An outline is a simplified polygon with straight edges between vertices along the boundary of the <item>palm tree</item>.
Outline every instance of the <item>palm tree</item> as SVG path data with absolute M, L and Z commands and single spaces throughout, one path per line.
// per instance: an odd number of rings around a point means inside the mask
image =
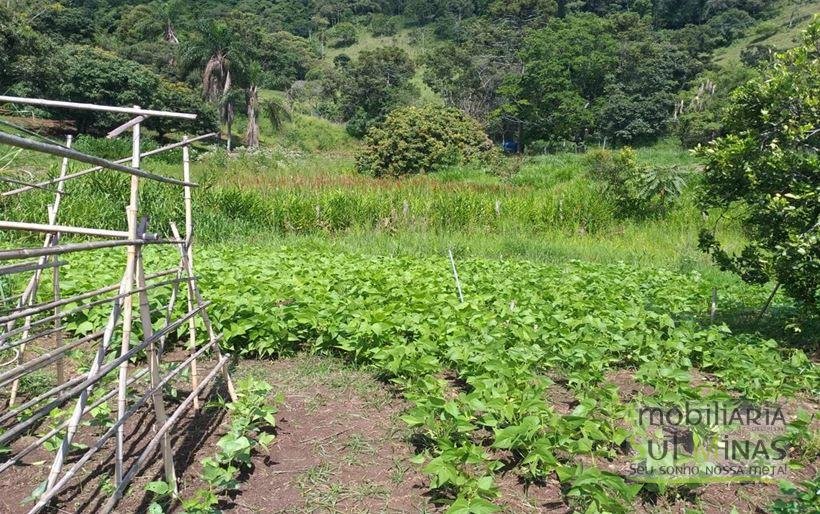
M 248 65 L 246 72 L 247 87 L 246 92 L 248 122 L 245 139 L 246 139 L 246 146 L 251 149 L 256 149 L 259 145 L 259 128 L 257 119 L 259 108 L 259 85 L 262 79 L 262 69 L 260 64 L 254 61 Z
M 202 78 L 203 98 L 217 105 L 220 116 L 220 122 L 228 125 L 228 149 L 230 150 L 231 125 L 233 120 L 234 111 L 233 104 L 235 97 L 231 92 L 232 80 L 232 71 L 236 68 L 242 68 L 239 59 L 234 59 L 235 51 L 235 41 L 232 32 L 226 24 L 215 21 L 200 24 L 197 37 L 183 47 L 181 54 L 181 65 L 184 75 L 197 68 L 202 69 Z
M 174 28 L 174 22 L 177 18 L 181 10 L 182 6 L 180 0 L 167 0 L 159 3 L 159 14 L 164 26 L 164 40 L 168 43 L 174 45 L 178 45 L 179 41 Z
M 230 88 L 234 49 L 234 38 L 230 29 L 223 23 L 213 21 L 200 24 L 197 37 L 195 38 L 182 49 L 181 61 L 183 74 L 197 68 L 202 68 L 202 77 L 203 97 L 212 102 L 218 103 L 220 99 Z
M 274 131 L 278 131 L 283 126 L 286 121 L 290 121 L 292 118 L 291 113 L 286 104 L 280 97 L 276 96 L 264 100 L 262 104 L 261 109 L 265 115 L 270 121 Z
M 221 121 L 226 124 L 227 140 L 227 151 L 231 152 L 232 126 L 235 116 L 235 104 L 242 100 L 242 91 L 237 89 L 228 89 L 219 99 L 217 103 Z

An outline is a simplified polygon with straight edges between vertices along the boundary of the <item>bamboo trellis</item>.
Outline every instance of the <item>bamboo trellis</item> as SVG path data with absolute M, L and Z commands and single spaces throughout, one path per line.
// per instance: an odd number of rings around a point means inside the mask
M 114 491 L 103 506 L 103 513 L 114 509 L 131 481 L 160 453 L 164 478 L 176 492 L 177 485 L 171 429 L 190 408 L 199 409 L 199 398 L 220 374 L 232 399 L 235 395 L 227 365 L 230 356 L 221 354 L 218 336 L 207 315 L 207 305 L 199 290 L 193 263 L 193 213 L 189 150 L 191 143 L 215 136 L 209 133 L 147 152 L 141 152 L 141 124 L 149 117 L 193 119 L 196 115 L 151 110 L 0 96 L 0 103 L 7 102 L 128 114 L 133 118 L 109 133 L 110 139 L 130 131 L 132 136 L 131 156 L 112 161 L 75 151 L 69 135 L 63 145 L 0 132 L 0 143 L 62 158 L 58 177 L 36 183 L 14 179 L 2 180 L 20 187 L 0 193 L 0 197 L 13 197 L 33 190 L 53 192 L 54 198 L 48 207 L 45 224 L 0 219 L 0 230 L 42 234 L 43 245 L 36 247 L 0 249 L 0 278 L 20 286 L 21 292 L 5 297 L 0 305 L 0 362 L 0 393 L 8 389 L 7 402 L 0 412 L 0 448 L 15 448 L 0 460 L 0 473 L 11 473 L 22 459 L 56 436 L 62 440 L 29 512 L 36 513 L 48 506 L 70 483 L 79 479 L 79 470 L 102 449 L 114 447 L 114 468 L 111 474 Z M 70 193 L 68 182 L 105 169 L 130 175 L 129 202 L 125 209 L 128 231 L 59 224 L 60 207 Z M 125 249 L 122 279 L 117 283 L 63 298 L 60 285 L 61 269 L 75 253 L 120 247 Z M 185 206 L 184 238 L 173 223 L 169 228 L 173 238 L 165 239 L 148 232 L 147 219 L 140 219 L 139 192 L 144 179 L 183 189 L 179 195 Z M 126 458 L 126 423 L 136 412 L 143 412 L 150 403 L 155 432 L 135 458 Z M 182 180 L 154 174 L 141 168 L 141 158 L 182 147 Z M 110 308 L 105 326 L 94 327 L 91 333 L 73 334 L 65 329 L 64 322 L 72 316 L 103 306 Z M 175 268 L 147 273 L 142 248 L 147 245 L 175 247 Z M 84 429 L 83 421 L 96 408 L 116 398 L 116 419 L 101 435 Z M 31 397 L 21 398 L 21 381 L 31 373 L 54 366 L 54 387 Z M 191 392 L 169 412 L 162 393 L 172 381 L 179 381 L 184 370 L 191 370 Z M 187 358 L 178 363 L 163 363 L 167 338 L 188 327 Z M 85 372 L 67 376 L 66 355 L 82 347 L 93 354 Z M 53 411 L 73 404 L 70 416 L 51 426 L 44 423 Z M 150 296 L 171 288 L 170 295 L 160 312 L 151 309 Z M 211 368 L 201 377 L 196 363 L 206 354 L 213 355 Z M 175 318 L 176 305 L 183 289 L 187 297 L 186 313 Z M 94 167 L 70 174 L 70 161 L 84 162 Z M 195 318 L 201 318 L 207 334 L 203 340 L 197 339 Z M 47 294 L 40 290 L 44 276 L 51 275 L 51 290 Z M 72 448 L 81 434 L 85 446 L 80 454 Z M 161 328 L 154 330 L 155 318 L 164 320 Z M 76 235 L 83 240 L 62 241 Z M 133 329 L 138 321 L 140 338 Z M 35 441 L 21 439 L 33 434 Z M 33 346 L 50 346 L 30 351 Z

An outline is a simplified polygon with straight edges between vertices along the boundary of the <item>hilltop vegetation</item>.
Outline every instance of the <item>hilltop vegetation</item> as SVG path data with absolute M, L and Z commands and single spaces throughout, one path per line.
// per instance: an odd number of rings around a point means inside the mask
M 359 137 L 397 106 L 438 101 L 459 108 L 481 121 L 494 140 L 512 139 L 535 150 L 552 149 L 567 142 L 577 145 L 608 141 L 632 144 L 654 140 L 676 131 L 676 106 L 686 91 L 711 64 L 711 53 L 775 22 L 764 21 L 785 6 L 772 0 L 567 2 L 554 0 L 431 2 L 317 0 L 310 2 L 258 0 L 191 2 L 187 0 L 80 2 L 25 2 L 0 8 L 0 34 L 7 50 L 0 62 L 0 89 L 12 93 L 108 103 L 133 103 L 201 112 L 201 124 L 230 124 L 258 100 L 258 89 L 286 91 L 286 104 L 269 102 L 254 111 L 252 118 L 287 108 L 347 124 L 352 134 Z M 105 122 L 98 118 L 76 120 L 81 131 L 99 130 Z M 253 123 L 248 123 L 251 147 L 257 143 Z M 50 73 L 46 81 L 36 69 Z M 178 127 L 154 127 L 161 132 Z

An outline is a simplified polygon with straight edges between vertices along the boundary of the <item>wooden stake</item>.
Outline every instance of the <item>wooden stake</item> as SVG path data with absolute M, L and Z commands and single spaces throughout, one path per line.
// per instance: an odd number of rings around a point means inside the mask
M 59 303 L 61 297 L 60 280 L 60 268 L 56 266 L 57 260 L 57 256 L 53 257 L 55 264 L 53 271 L 53 295 L 54 301 L 57 305 L 54 310 L 55 345 L 56 350 L 63 346 L 62 322 L 61 309 Z M 63 353 L 61 353 L 59 358 L 56 363 L 56 384 L 60 385 L 65 382 L 65 371 Z M 59 233 L 55 239 L 55 245 L 59 240 Z
M 187 258 L 187 254 L 184 247 L 180 245 L 180 252 L 189 278 L 192 278 L 188 282 L 188 294 L 196 300 L 198 307 L 201 311 L 201 316 L 207 332 L 209 336 L 209 343 L 218 339 L 209 318 L 207 311 L 201 307 L 206 304 L 202 297 L 190 263 Z M 233 402 L 237 400 L 235 389 L 227 366 L 223 371 L 223 376 L 228 389 L 229 395 Z M 179 239 L 179 233 L 175 224 L 171 222 L 171 227 L 172 233 L 176 239 Z M 215 345 L 215 349 L 218 357 L 221 358 L 222 354 L 219 345 Z
M 713 286 L 710 307 L 710 318 L 711 324 L 715 323 L 717 312 L 717 300 L 718 302 L 717 288 Z
M 778 282 L 775 286 L 761 310 L 758 314 L 755 320 L 755 323 L 759 323 L 769 308 L 775 296 L 779 290 L 782 284 Z
M 457 270 L 452 251 L 453 250 L 449 248 L 448 253 L 454 276 L 454 278 L 457 288 L 458 295 L 461 303 L 464 303 L 464 299 L 460 281 Z

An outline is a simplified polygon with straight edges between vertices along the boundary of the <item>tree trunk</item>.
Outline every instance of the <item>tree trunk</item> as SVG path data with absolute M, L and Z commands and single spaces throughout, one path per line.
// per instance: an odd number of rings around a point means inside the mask
M 246 134 L 246 144 L 249 149 L 256 149 L 259 145 L 259 129 L 257 121 L 258 101 L 258 90 L 257 85 L 253 84 L 248 88 L 248 103 L 247 108 L 248 124 Z
M 226 118 L 225 120 L 227 128 L 227 151 L 230 152 L 232 148 L 231 149 L 232 129 L 232 125 L 234 117 L 234 111 L 232 103 L 228 102 L 225 108 L 226 112 Z

